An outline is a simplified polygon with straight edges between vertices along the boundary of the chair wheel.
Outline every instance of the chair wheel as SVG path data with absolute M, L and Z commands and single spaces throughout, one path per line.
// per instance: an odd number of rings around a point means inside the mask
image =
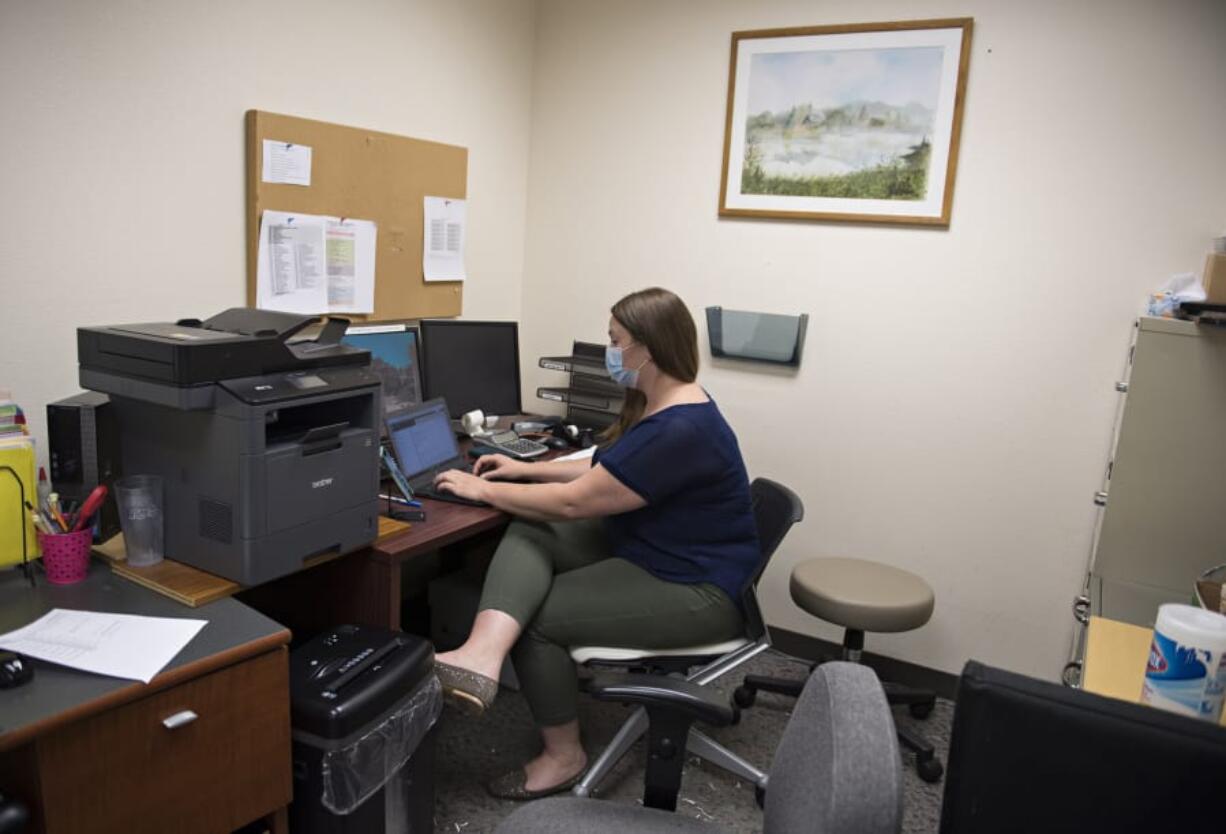
M 930 783 L 934 783 L 940 780 L 944 771 L 943 766 L 939 760 L 933 758 L 916 762 L 916 769 L 920 778 L 926 782 Z
M 759 809 L 764 809 L 765 805 L 766 791 L 764 787 L 755 785 L 755 801 Z
M 733 699 L 737 706 L 744 708 L 748 708 L 752 707 L 756 700 L 757 690 L 744 685 L 742 685 L 735 690 L 733 694 Z
M 916 719 L 921 720 L 926 719 L 932 712 L 936 703 L 931 701 L 930 702 L 914 703 L 909 705 L 909 709 L 910 715 Z

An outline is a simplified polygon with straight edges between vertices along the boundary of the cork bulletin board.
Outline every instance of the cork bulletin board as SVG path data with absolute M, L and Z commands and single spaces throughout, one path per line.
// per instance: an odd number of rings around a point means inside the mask
M 423 278 L 423 197 L 466 198 L 467 148 L 255 110 L 246 113 L 247 193 L 247 303 L 255 307 L 260 218 L 264 209 L 371 220 L 377 224 L 374 312 L 371 316 L 344 314 L 357 320 L 369 318 L 379 320 L 458 316 L 462 308 L 463 282 L 425 282 Z M 262 182 L 261 169 L 264 139 L 309 146 L 312 150 L 310 186 Z

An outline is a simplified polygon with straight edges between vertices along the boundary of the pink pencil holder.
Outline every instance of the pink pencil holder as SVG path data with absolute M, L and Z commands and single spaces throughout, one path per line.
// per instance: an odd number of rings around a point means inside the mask
M 92 528 L 83 531 L 50 535 L 38 531 L 38 537 L 45 574 L 49 582 L 62 585 L 73 584 L 84 580 L 87 574 L 93 535 Z

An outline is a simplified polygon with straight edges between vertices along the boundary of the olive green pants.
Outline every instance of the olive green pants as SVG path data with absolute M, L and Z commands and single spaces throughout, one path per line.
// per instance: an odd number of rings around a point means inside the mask
M 584 645 L 632 648 L 668 649 L 729 640 L 744 632 L 740 610 L 717 585 L 667 582 L 626 560 L 609 556 L 601 520 L 555 523 L 539 523 L 517 520 L 510 525 L 494 556 L 485 580 L 480 609 L 496 609 L 512 616 L 524 629 L 512 652 L 516 672 L 537 725 L 552 726 L 572 721 L 577 715 L 577 678 L 568 647 Z

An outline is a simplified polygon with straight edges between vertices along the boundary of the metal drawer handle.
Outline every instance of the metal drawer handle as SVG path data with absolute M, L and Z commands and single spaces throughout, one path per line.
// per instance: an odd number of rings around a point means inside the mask
M 168 729 L 172 730 L 191 723 L 197 720 L 198 716 L 193 710 L 184 710 L 163 719 L 162 724 Z

